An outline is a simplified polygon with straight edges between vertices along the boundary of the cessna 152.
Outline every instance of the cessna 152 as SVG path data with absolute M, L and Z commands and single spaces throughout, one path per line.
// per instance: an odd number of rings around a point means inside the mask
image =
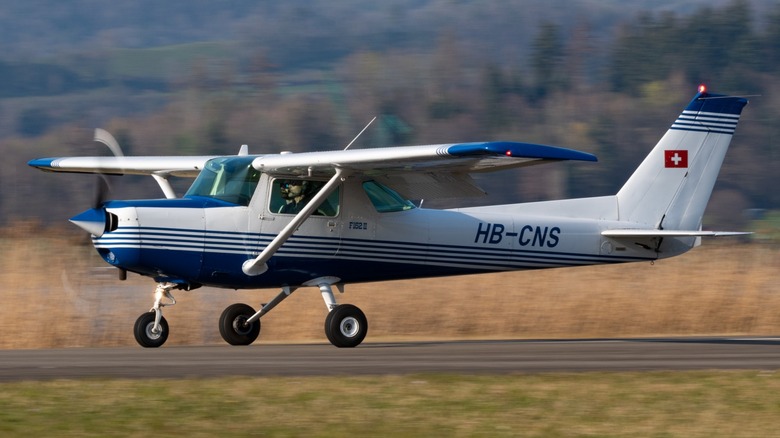
M 161 308 L 175 303 L 172 290 L 191 290 L 204 285 L 223 288 L 281 288 L 281 292 L 257 311 L 245 303 L 227 306 L 218 322 L 223 339 L 231 345 L 249 345 L 259 336 L 261 318 L 301 286 L 318 287 L 328 309 L 324 333 L 336 347 L 355 347 L 364 340 L 369 325 L 363 311 L 350 304 L 337 304 L 333 291 L 347 283 L 653 260 L 679 255 L 699 244 L 702 236 L 734 235 L 742 233 L 701 231 L 702 216 L 746 99 L 708 93 L 703 86 L 616 195 L 599 197 L 440 210 L 419 208 L 407 200 L 484 195 L 469 174 L 568 160 L 597 161 L 594 155 L 569 149 L 517 142 L 488 142 L 259 155 L 249 155 L 244 146 L 237 156 L 150 157 L 75 157 L 34 159 L 28 165 L 47 171 L 152 175 L 168 199 L 105 201 L 70 220 L 91 234 L 94 246 L 108 265 L 153 278 L 157 282 L 152 309 L 137 319 L 133 334 L 143 347 L 160 347 L 170 333 Z M 168 180 L 170 176 L 197 177 L 183 198 L 176 198 Z

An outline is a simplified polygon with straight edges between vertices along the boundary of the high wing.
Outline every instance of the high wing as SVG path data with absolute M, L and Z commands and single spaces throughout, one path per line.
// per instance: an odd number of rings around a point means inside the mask
M 500 170 L 565 160 L 598 161 L 594 155 L 570 149 L 536 144 L 513 142 L 466 143 L 342 150 L 334 151 L 257 155 L 252 165 L 260 171 L 279 176 L 332 176 L 338 168 L 353 174 L 368 175 L 392 187 L 407 198 L 414 199 L 474 196 L 485 194 L 473 181 L 468 174 Z M 44 171 L 82 173 L 150 175 L 159 181 L 170 176 L 196 177 L 207 161 L 216 156 L 159 156 L 115 157 L 101 156 L 97 157 L 77 157 L 45 158 L 32 160 L 28 164 Z
M 252 164 L 259 170 L 278 175 L 333 175 L 336 167 L 347 168 L 356 173 L 376 174 L 403 173 L 423 171 L 453 173 L 467 173 L 491 171 L 555 161 L 568 160 L 597 161 L 595 155 L 570 149 L 535 144 L 514 142 L 482 142 L 468 143 L 343 150 L 335 151 L 258 155 Z M 41 170 L 57 172 L 149 175 L 163 173 L 175 176 L 197 176 L 206 161 L 217 156 L 146 156 L 124 157 L 95 156 L 91 157 L 74 157 L 44 158 L 31 160 L 28 164 Z
M 199 174 L 207 161 L 216 156 L 137 156 L 133 157 L 117 156 L 94 156 L 92 157 L 70 157 L 34 159 L 27 163 L 31 166 L 46 171 L 72 173 L 92 173 L 112 175 L 149 175 L 154 178 L 167 198 L 173 198 L 177 197 L 168 179 L 170 176 L 195 178 Z M 240 150 L 245 153 L 245 147 Z
M 474 182 L 468 174 L 520 167 L 565 160 L 598 161 L 594 155 L 570 149 L 536 144 L 513 142 L 481 142 L 365 149 L 258 156 L 252 163 L 256 169 L 270 174 L 298 176 L 333 175 L 338 168 L 353 174 L 369 175 L 392 187 L 402 195 L 411 199 L 475 196 L 485 194 Z
M 369 174 L 376 173 L 426 171 L 465 172 L 482 172 L 542 163 L 550 161 L 573 160 L 598 161 L 594 155 L 579 151 L 559 147 L 517 142 L 480 142 L 478 143 L 467 143 L 346 150 L 289 154 L 266 155 L 257 157 L 253 164 L 256 169 L 271 173 L 299 175 L 315 172 L 333 175 L 335 166 Z
M 72 173 L 95 173 L 115 175 L 131 174 L 136 175 L 167 175 L 185 177 L 196 177 L 207 161 L 216 156 L 140 156 L 130 157 L 95 156 L 91 157 L 68 157 L 35 159 L 28 162 L 30 166 L 46 171 Z

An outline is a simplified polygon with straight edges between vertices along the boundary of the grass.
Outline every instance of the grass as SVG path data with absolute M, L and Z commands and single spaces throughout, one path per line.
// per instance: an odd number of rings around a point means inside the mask
M 323 436 L 656 436 L 660 437 L 779 436 L 780 374 L 762 371 L 697 371 L 504 375 L 430 375 L 357 377 L 231 378 L 165 380 L 86 379 L 0 383 L 0 435 L 5 436 Z M 339 300 L 359 305 L 369 317 L 371 328 L 367 341 L 410 339 L 591 337 L 711 334 L 780 334 L 778 271 L 780 248 L 772 245 L 706 245 L 678 258 L 650 263 L 481 275 L 442 279 L 351 285 Z M 3 232 L 0 242 L 6 250 L 0 258 L 1 299 L 0 314 L 0 348 L 27 348 L 136 345 L 132 335 L 133 320 L 151 305 L 154 282 L 137 276 L 118 282 L 81 238 L 68 233 L 47 233 L 30 225 Z M 256 305 L 272 297 L 276 291 L 234 292 L 206 288 L 176 294 L 179 304 L 165 310 L 172 329 L 169 345 L 220 343 L 215 321 L 225 305 L 240 301 Z M 300 289 L 264 319 L 260 342 L 324 341 L 322 326 L 326 310 L 316 289 Z
M 228 436 L 445 436 L 449 437 L 468 436 L 677 436 L 694 437 L 727 436 L 777 436 L 780 425 L 780 377 L 776 373 L 739 371 L 719 372 L 583 373 L 493 376 L 431 375 L 332 378 L 320 377 L 292 378 L 227 378 L 188 380 L 94 380 L 5 383 L 0 386 L 0 433 L 4 436 Z
M 683 256 L 658 262 L 491 274 L 449 278 L 348 285 L 345 294 L 336 296 L 340 303 L 352 303 L 362 308 L 369 318 L 370 330 L 366 342 L 413 339 L 435 339 L 613 337 L 685 335 L 780 335 L 780 247 L 767 245 L 723 244 L 702 246 Z M 41 235 L 41 230 L 17 229 L 0 237 L 0 242 L 6 250 L 0 258 L 0 297 L 4 303 L 0 308 L 0 348 L 135 346 L 132 329 L 136 318 L 152 306 L 154 281 L 131 274 L 126 282 L 117 281 L 115 271 L 105 265 L 79 235 L 44 233 L 47 237 L 26 237 Z M 169 345 L 198 345 L 223 342 L 217 332 L 217 318 L 227 305 L 243 301 L 255 307 L 276 295 L 276 290 L 242 291 L 203 288 L 190 292 L 176 292 L 177 306 L 164 308 L 171 330 Z M 317 288 L 301 288 L 264 318 L 259 342 L 326 342 L 323 327 L 326 310 Z
M 780 211 L 776 210 L 772 211 L 768 211 L 759 219 L 752 221 L 751 226 L 751 230 L 755 233 L 752 237 L 757 241 L 776 242 L 780 241 Z

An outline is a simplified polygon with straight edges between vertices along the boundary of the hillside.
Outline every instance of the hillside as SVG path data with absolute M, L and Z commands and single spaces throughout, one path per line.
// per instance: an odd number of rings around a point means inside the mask
M 780 209 L 776 171 L 780 157 L 774 144 L 778 135 L 780 49 L 780 5 L 743 1 L 592 2 L 558 0 L 541 4 L 460 1 L 400 0 L 373 5 L 350 0 L 342 2 L 167 2 L 162 4 L 146 1 L 101 8 L 86 0 L 63 4 L 47 1 L 8 5 L 0 15 L 5 37 L 0 43 L 0 142 L 6 158 L 0 165 L 0 221 L 7 223 L 31 218 L 46 223 L 59 223 L 92 203 L 95 178 L 76 175 L 47 175 L 25 167 L 26 160 L 43 156 L 106 153 L 90 136 L 95 126 L 111 130 L 130 154 L 180 154 L 233 153 L 246 142 L 253 153 L 341 148 L 376 114 L 380 119 L 354 147 L 488 140 L 516 140 L 568 146 L 598 154 L 600 163 L 507 173 L 483 182 L 493 197 L 482 202 L 504 202 L 613 193 L 659 137 L 704 80 L 714 92 L 754 95 L 738 129 L 706 218 L 707 225 L 744 227 L 741 209 Z M 161 197 L 154 181 L 126 177 L 113 182 L 113 197 Z

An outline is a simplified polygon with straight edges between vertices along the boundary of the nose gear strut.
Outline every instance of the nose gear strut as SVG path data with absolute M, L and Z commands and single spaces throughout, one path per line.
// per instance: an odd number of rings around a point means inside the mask
M 169 332 L 168 324 L 162 314 L 162 307 L 176 305 L 176 301 L 170 290 L 186 288 L 186 286 L 179 284 L 168 282 L 160 282 L 157 285 L 154 295 L 154 303 L 150 311 L 141 315 L 136 321 L 134 329 L 134 333 L 136 340 L 142 347 L 153 348 L 159 347 L 164 344 L 167 339 Z M 163 302 L 163 298 L 169 300 L 169 302 Z

